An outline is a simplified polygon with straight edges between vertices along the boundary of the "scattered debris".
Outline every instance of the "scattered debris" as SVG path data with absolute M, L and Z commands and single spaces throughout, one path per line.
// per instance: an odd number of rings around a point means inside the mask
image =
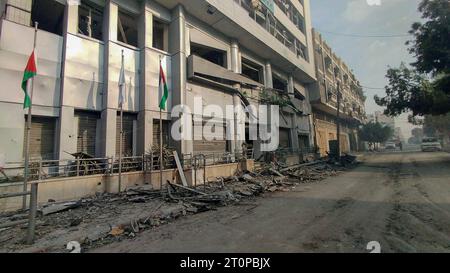
M 345 154 L 341 159 L 341 163 L 336 164 L 332 159 L 315 161 L 293 166 L 287 166 L 273 161 L 269 163 L 260 163 L 258 169 L 253 171 L 241 171 L 229 177 L 217 177 L 207 184 L 194 187 L 167 182 L 167 186 L 163 191 L 154 189 L 150 184 L 130 187 L 118 194 L 103 193 L 76 201 L 60 203 L 51 200 L 44 206 L 39 211 L 36 247 L 45 252 L 52 251 L 64 251 L 59 248 L 70 240 L 80 242 L 84 250 L 90 247 L 114 241 L 126 237 L 134 237 L 145 229 L 156 227 L 183 216 L 217 209 L 218 207 L 232 205 L 246 205 L 250 207 L 236 214 L 233 219 L 241 217 L 245 212 L 249 212 L 257 207 L 254 203 L 250 204 L 246 201 L 263 194 L 291 190 L 300 184 L 319 181 L 327 177 L 335 175 L 344 170 L 349 165 L 354 163 L 356 158 Z M 0 240 L 3 249 L 6 244 L 9 251 L 25 248 L 20 239 L 19 235 L 27 231 L 21 226 L 11 228 L 3 229 L 0 233 Z M 0 214 L 0 224 L 6 221 L 26 219 L 28 214 L 22 212 Z
M 118 226 L 114 227 L 113 227 L 109 233 L 109 234 L 113 236 L 117 236 L 121 235 L 126 231 L 120 227 L 116 227 Z
M 178 154 L 176 150 L 174 150 L 173 153 L 176 164 L 180 178 L 182 182 L 183 186 L 188 186 L 187 182 L 182 165 L 181 164 Z
M 45 216 L 51 214 L 60 212 L 79 207 L 81 204 L 80 200 L 76 202 L 69 202 L 58 204 L 54 203 L 50 205 L 44 207 L 40 209 L 40 211 L 44 217 Z

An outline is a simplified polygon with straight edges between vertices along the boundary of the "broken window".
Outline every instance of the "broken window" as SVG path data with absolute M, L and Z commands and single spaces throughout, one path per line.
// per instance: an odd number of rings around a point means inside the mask
M 309 140 L 309 136 L 307 135 L 298 135 L 298 137 L 299 147 L 301 151 L 305 151 L 308 152 L 309 150 L 310 145 Z
M 294 88 L 294 97 L 302 101 L 304 101 L 306 99 L 304 95 L 296 88 Z
M 168 146 L 170 143 L 169 133 L 170 131 L 170 122 L 165 120 L 162 121 L 162 126 L 163 130 L 162 132 L 163 146 Z M 153 145 L 159 147 L 160 141 L 160 124 L 159 120 L 153 120 Z
M 226 53 L 223 51 L 196 44 L 191 44 L 191 53 L 209 61 L 225 68 L 227 68 L 226 57 Z
M 274 74 L 273 77 L 273 87 L 274 89 L 283 91 L 287 92 L 287 81 L 278 76 Z
M 78 31 L 78 32 L 87 36 L 95 39 L 102 40 L 103 36 L 103 8 L 92 3 L 87 1 L 81 1 L 81 5 L 79 7 Z
M 58 35 L 62 35 L 63 29 L 63 25 L 65 5 L 64 5 L 57 1 L 51 0 L 41 0 L 37 1 L 33 1 L 31 12 L 31 25 L 34 26 L 34 22 L 38 22 L 38 28 L 45 31 L 53 33 Z
M 325 59 L 325 63 L 326 69 L 331 70 L 332 61 L 330 57 L 328 56 L 326 56 Z
M 242 61 L 242 74 L 255 81 L 261 83 L 263 83 L 263 76 L 262 70 L 263 72 L 263 67 L 256 64 L 248 60 L 243 58 Z
M 290 129 L 288 128 L 279 128 L 279 148 L 282 149 L 286 149 L 291 147 L 290 134 Z
M 77 152 L 87 153 L 88 155 L 95 156 L 96 154 L 97 137 L 98 125 L 101 118 L 99 112 L 81 111 L 75 111 L 75 116 L 78 121 L 77 146 Z
M 308 60 L 308 54 L 307 49 L 302 43 L 297 40 L 296 39 L 296 44 L 297 56 L 298 56 L 304 59 L 304 60 Z
M 119 10 L 118 17 L 118 41 L 122 42 L 129 45 L 137 47 L 138 45 L 138 31 L 137 18 L 134 16 L 121 10 Z
M 165 51 L 168 51 L 168 25 L 154 18 L 153 21 L 153 41 L 152 45 L 154 49 L 155 48 Z
M 122 155 L 127 156 L 131 156 L 135 155 L 134 152 L 134 136 L 135 138 L 134 129 L 134 125 L 137 120 L 137 115 L 129 113 L 123 113 L 122 124 L 122 129 L 123 133 L 122 140 Z M 120 152 L 120 112 L 118 112 L 116 122 L 116 155 L 119 156 Z

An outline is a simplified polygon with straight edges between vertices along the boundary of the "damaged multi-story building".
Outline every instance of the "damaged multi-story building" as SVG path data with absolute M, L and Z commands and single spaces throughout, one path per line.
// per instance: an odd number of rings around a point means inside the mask
M 322 156 L 330 152 L 331 143 L 337 140 L 337 125 L 339 120 L 340 128 L 340 151 L 345 153 L 357 151 L 361 148 L 361 142 L 358 137 L 358 127 L 365 119 L 365 97 L 361 85 L 347 65 L 335 54 L 327 43 L 322 38 L 320 33 L 313 29 L 313 37 L 315 65 L 317 80 L 310 88 L 310 97 L 314 119 L 315 141 L 316 147 L 318 147 Z M 338 91 L 340 97 L 339 118 L 337 113 L 338 107 Z
M 110 0 L 1 0 L 0 5 L 1 18 L 0 25 L 0 149 L 8 162 L 21 162 L 23 158 L 26 114 L 22 107 L 23 93 L 20 88 L 24 66 L 33 46 L 34 22 L 38 22 L 37 43 L 36 47 L 38 71 L 34 84 L 33 113 L 31 132 L 31 157 L 58 160 L 73 158 L 70 154 L 81 152 L 97 157 L 115 157 L 119 151 L 118 85 L 122 51 L 124 55 L 126 86 L 123 122 L 124 139 L 123 150 L 125 155 L 142 155 L 159 142 L 159 131 L 163 131 L 164 144 L 176 147 L 180 154 L 217 153 L 235 152 L 241 149 L 243 140 L 259 156 L 259 141 L 248 140 L 248 123 L 234 116 L 188 116 L 188 122 L 203 124 L 207 121 L 217 122 L 216 131 L 229 138 L 208 140 L 203 136 L 198 139 L 177 141 L 171 140 L 170 127 L 179 118 L 170 115 L 174 105 L 186 105 L 194 109 L 194 97 L 201 97 L 203 106 L 218 105 L 225 111 L 227 105 L 277 103 L 281 105 L 280 115 L 279 148 L 293 152 L 310 149 L 314 142 L 310 100 L 309 88 L 315 81 L 314 50 L 309 0 Z M 162 112 L 163 126 L 159 125 L 158 91 L 160 62 L 166 74 L 169 91 L 168 107 Z M 355 82 L 351 73 L 347 72 L 348 78 L 349 85 Z M 355 99 L 357 107 L 361 108 L 361 100 Z M 358 93 L 350 93 L 353 99 Z

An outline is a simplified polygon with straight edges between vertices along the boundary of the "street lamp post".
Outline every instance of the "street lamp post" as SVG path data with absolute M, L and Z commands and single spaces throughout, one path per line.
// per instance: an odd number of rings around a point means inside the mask
M 340 146 L 340 137 L 341 139 L 340 132 L 340 105 L 341 97 L 340 86 L 340 82 L 338 79 L 337 84 L 337 114 L 336 118 L 337 128 L 337 152 L 336 156 L 339 161 L 341 155 Z

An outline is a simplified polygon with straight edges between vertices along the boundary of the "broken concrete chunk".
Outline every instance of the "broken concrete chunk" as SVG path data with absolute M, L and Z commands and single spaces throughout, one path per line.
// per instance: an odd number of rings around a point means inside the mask
M 254 178 L 249 174 L 245 174 L 241 176 L 244 181 L 254 181 Z
M 177 205 L 173 206 L 161 208 L 160 213 L 160 217 L 161 219 L 176 218 L 182 215 L 183 214 L 185 214 L 185 207 L 182 205 Z
M 58 204 L 52 204 L 47 206 L 40 209 L 40 212 L 45 216 L 51 214 L 60 212 L 65 211 L 71 209 L 77 208 L 77 207 L 81 206 L 81 202 L 79 201 L 75 202 L 69 202 Z
M 97 225 L 89 228 L 85 231 L 86 235 L 85 236 L 86 240 L 91 241 L 91 242 L 96 241 L 107 236 L 111 230 L 111 227 L 107 224 L 100 224 L 102 225 Z

